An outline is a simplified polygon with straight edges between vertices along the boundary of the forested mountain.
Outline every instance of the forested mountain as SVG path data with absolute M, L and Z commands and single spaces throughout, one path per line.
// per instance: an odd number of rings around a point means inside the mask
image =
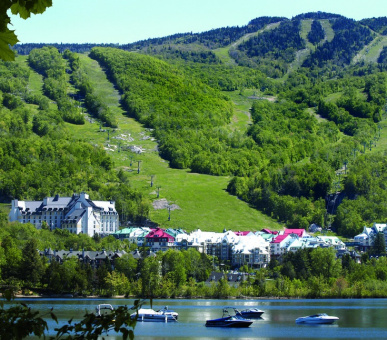
M 363 26 L 353 20 L 345 18 L 338 18 L 331 21 L 332 28 L 334 32 L 334 37 L 332 41 L 326 42 L 318 47 L 305 62 L 303 66 L 308 67 L 316 64 L 321 67 L 326 63 L 330 61 L 337 65 L 350 64 L 355 54 L 361 50 L 366 45 L 372 41 L 373 37 L 372 33 L 369 28 Z
M 130 197 L 138 197 L 129 210 L 135 220 L 146 218 L 149 207 L 140 192 L 127 185 L 128 179 L 114 167 L 110 157 L 101 150 L 83 141 L 72 142 L 64 126 L 84 123 L 83 110 L 103 125 L 116 128 L 120 126 L 119 120 L 91 85 L 87 72 L 82 68 L 77 53 L 92 48 L 89 55 L 102 66 L 110 80 L 120 92 L 122 105 L 128 117 L 132 117 L 149 129 L 156 140 L 158 154 L 174 168 L 187 169 L 194 173 L 229 177 L 228 192 L 288 227 L 307 228 L 310 223 L 333 227 L 340 235 L 353 236 L 366 224 L 387 219 L 387 211 L 379 207 L 387 200 L 383 183 L 384 175 L 384 136 L 387 76 L 386 71 L 386 48 L 373 51 L 372 44 L 385 36 L 386 18 L 374 18 L 357 21 L 329 13 L 318 12 L 301 14 L 293 18 L 263 17 L 252 20 L 246 26 L 221 28 L 201 33 L 185 33 L 118 46 L 68 45 L 57 44 L 53 47 L 19 45 L 15 47 L 20 53 L 28 52 L 29 66 L 43 76 L 42 94 L 32 96 L 26 89 L 29 68 L 3 63 L 1 89 L 3 124 L 2 133 L 10 136 L 2 147 L 2 200 L 18 197 L 39 197 L 52 191 L 69 192 L 71 187 L 92 189 L 101 197 L 119 196 L 118 204 L 129 204 Z M 44 147 L 53 144 L 43 171 L 33 178 L 32 173 L 38 169 L 45 153 L 35 146 L 36 161 L 15 153 L 20 144 L 32 145 L 44 139 Z M 343 191 L 346 198 L 340 206 L 333 207 L 335 215 L 327 216 L 326 199 L 337 191 Z M 59 157 L 74 157 L 73 172 L 55 169 L 53 164 L 62 164 Z M 245 125 L 238 125 L 238 104 L 249 99 Z M 360 53 L 373 53 L 378 57 L 357 62 L 356 56 Z M 45 185 L 39 175 L 47 172 L 55 174 L 55 180 L 49 176 Z M 71 176 L 79 168 L 84 176 L 77 182 Z M 16 176 L 22 169 L 27 169 L 22 181 Z M 122 199 L 126 189 L 130 193 L 129 198 Z M 86 155 L 82 161 L 77 153 Z
M 365 19 L 357 21 L 336 14 L 321 12 L 300 14 L 290 19 L 282 17 L 259 17 L 252 20 L 245 26 L 225 27 L 199 33 L 179 33 L 165 37 L 154 38 L 127 44 L 62 44 L 54 43 L 50 45 L 58 49 L 61 53 L 68 49 L 73 52 L 82 53 L 87 52 L 97 46 L 118 48 L 129 51 L 134 51 L 169 60 L 177 59 L 199 63 L 214 64 L 222 63 L 217 54 L 217 49 L 228 47 L 230 55 L 238 64 L 259 69 L 271 77 L 281 77 L 286 73 L 292 63 L 298 56 L 298 52 L 306 48 L 305 43 L 309 42 L 317 46 L 303 63 L 306 68 L 317 64 L 321 67 L 327 64 L 349 64 L 359 51 L 377 37 L 375 34 L 386 35 L 387 26 L 385 17 Z M 14 48 L 19 54 L 29 54 L 33 48 L 42 48 L 45 44 L 17 44 Z M 311 26 L 306 34 L 307 40 L 301 39 L 302 21 L 311 21 Z M 331 29 L 333 33 L 332 39 L 327 39 Z
M 308 41 L 314 45 L 315 45 L 322 41 L 325 37 L 325 33 L 323 28 L 321 24 L 318 20 L 313 20 L 311 25 L 311 29 L 307 35 Z
M 283 17 L 260 17 L 250 21 L 247 25 L 240 27 L 224 27 L 200 33 L 179 33 L 165 37 L 154 38 L 117 46 L 117 44 L 50 44 L 55 47 L 60 51 L 64 51 L 66 49 L 80 53 L 87 51 L 96 46 L 109 47 L 117 47 L 126 50 L 135 51 L 142 50 L 146 52 L 150 52 L 158 46 L 188 45 L 193 44 L 200 46 L 206 47 L 206 49 L 212 49 L 226 46 L 236 41 L 247 34 L 256 32 L 269 24 L 282 21 L 287 19 Z M 14 49 L 21 54 L 28 54 L 32 48 L 40 48 L 46 45 L 43 44 L 17 44 Z
M 364 19 L 360 21 L 360 23 L 370 28 L 374 31 L 379 33 L 382 35 L 387 35 L 387 17 L 380 17 L 378 18 L 374 18 Z

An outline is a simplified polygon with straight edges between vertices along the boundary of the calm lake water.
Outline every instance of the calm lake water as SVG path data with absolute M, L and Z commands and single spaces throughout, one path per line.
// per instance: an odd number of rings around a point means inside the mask
M 138 323 L 135 329 L 135 339 L 159 340 L 166 339 L 292 339 L 387 339 L 387 299 L 336 299 L 312 300 L 306 299 L 274 300 L 207 300 L 201 299 L 165 300 L 153 300 L 153 308 L 157 310 L 167 305 L 171 309 L 179 313 L 179 321 L 175 323 Z M 32 299 L 17 299 L 17 302 L 23 302 L 43 313 L 48 311 L 53 307 L 60 326 L 72 317 L 76 320 L 81 320 L 85 311 L 94 312 L 97 305 L 103 303 L 108 303 L 114 306 L 126 305 L 132 306 L 134 299 Z M 204 326 L 206 320 L 221 317 L 223 306 L 231 306 L 240 309 L 251 307 L 257 307 L 265 311 L 261 319 L 255 320 L 250 328 L 242 329 L 208 328 Z M 295 325 L 295 318 L 322 312 L 341 318 L 335 325 Z M 48 320 L 50 331 L 59 326 L 53 321 Z M 110 333 L 107 339 L 120 339 L 120 337 Z

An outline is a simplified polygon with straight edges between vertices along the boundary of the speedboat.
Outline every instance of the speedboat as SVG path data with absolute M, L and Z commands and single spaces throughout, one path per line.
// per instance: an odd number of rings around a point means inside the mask
M 250 320 L 245 319 L 241 316 L 236 314 L 234 315 L 230 315 L 229 310 L 230 309 L 234 309 L 235 313 L 236 311 L 234 308 L 230 307 L 225 307 L 223 310 L 223 314 L 221 318 L 209 320 L 207 320 L 205 326 L 208 327 L 225 327 L 244 328 L 248 327 L 254 322 Z
M 261 317 L 261 315 L 265 312 L 257 308 L 249 308 L 251 309 L 246 309 L 239 311 L 240 310 L 235 310 L 236 314 L 246 318 L 257 318 Z
M 162 313 L 166 315 L 170 315 L 174 317 L 177 321 L 178 317 L 178 313 L 172 310 L 168 309 L 168 306 L 165 306 L 163 309 L 156 311 Z
M 114 309 L 112 305 L 108 304 L 99 304 L 96 308 L 96 315 L 97 317 L 101 317 L 103 315 L 111 314 L 112 311 L 114 311 Z
M 335 316 L 329 316 L 325 313 L 321 313 L 319 314 L 312 315 L 310 316 L 300 317 L 296 319 L 296 323 L 299 324 L 331 324 L 335 322 L 337 320 L 339 320 L 339 318 Z
M 131 314 L 131 319 L 135 319 L 138 321 L 147 322 L 173 322 L 177 321 L 178 317 L 178 313 L 168 309 L 167 305 L 164 308 L 158 311 L 156 311 L 152 309 L 142 308 L 138 310 L 138 312 Z

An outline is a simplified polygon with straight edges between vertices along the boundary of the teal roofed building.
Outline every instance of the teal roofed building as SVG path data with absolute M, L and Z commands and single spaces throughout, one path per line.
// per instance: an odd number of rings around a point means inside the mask
M 149 234 L 150 233 L 152 229 L 151 229 L 147 227 L 132 227 L 128 228 L 125 228 L 120 230 L 112 235 L 118 239 L 122 240 L 126 239 L 127 240 L 131 243 L 135 243 L 140 247 L 144 244 L 145 236 Z
M 179 228 L 180 229 L 178 229 L 169 228 L 164 231 L 168 233 L 168 234 L 172 236 L 176 239 L 179 235 L 187 235 L 185 231 L 184 230 Z

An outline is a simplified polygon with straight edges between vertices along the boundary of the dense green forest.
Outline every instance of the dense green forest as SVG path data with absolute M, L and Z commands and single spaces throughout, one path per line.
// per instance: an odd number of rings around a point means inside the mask
M 373 30 L 374 31 L 379 33 L 383 35 L 387 35 L 387 17 L 380 17 L 376 18 L 369 18 L 361 20 L 360 19 L 360 23 L 367 26 Z
M 154 135 L 159 142 L 160 155 L 169 161 L 173 167 L 182 168 L 190 168 L 195 172 L 217 175 L 227 175 L 239 171 L 239 162 L 246 162 L 258 165 L 259 159 L 255 157 L 256 153 L 251 152 L 245 157 L 239 152 L 238 147 L 248 149 L 251 144 L 251 140 L 237 132 L 233 133 L 226 128 L 232 115 L 232 108 L 231 104 L 226 96 L 199 81 L 185 75 L 183 71 L 173 67 L 162 61 L 151 57 L 118 50 L 96 48 L 91 51 L 91 57 L 97 59 L 107 70 L 109 76 L 123 93 L 122 102 L 129 115 L 133 116 L 148 127 L 154 129 Z
M 310 43 L 311 43 L 314 45 L 318 44 L 318 43 L 325 38 L 325 32 L 320 22 L 314 19 L 311 25 L 311 29 L 308 34 L 307 37 Z
M 385 64 L 387 64 L 387 47 L 384 47 L 380 54 L 378 59 L 378 63 Z
M 320 67 L 324 66 L 326 63 L 331 62 L 336 65 L 340 65 L 349 64 L 356 53 L 362 49 L 366 45 L 372 41 L 373 35 L 369 28 L 363 26 L 353 20 L 345 18 L 338 18 L 331 21 L 332 28 L 334 32 L 334 38 L 329 43 L 328 41 L 318 47 L 304 63 L 304 67 L 311 67 L 317 65 Z
M 97 118 L 100 122 L 109 127 L 117 128 L 117 120 L 116 118 L 108 106 L 102 99 L 102 98 L 95 93 L 95 90 L 91 84 L 87 74 L 81 67 L 80 61 L 78 56 L 74 53 L 68 50 L 65 50 L 63 57 L 69 61 L 69 65 L 71 70 L 71 80 L 74 85 L 78 90 L 77 97 L 84 100 L 84 106 L 93 117 Z
M 276 63 L 275 69 L 279 71 L 280 73 L 269 75 L 273 77 L 281 77 L 285 72 L 286 67 L 281 64 L 284 63 L 291 63 L 295 58 L 295 51 L 305 48 L 305 42 L 299 34 L 301 21 L 297 20 L 293 20 L 291 21 L 284 21 L 277 28 L 270 31 L 264 32 L 256 37 L 253 37 L 238 46 L 238 54 L 236 58 L 238 64 L 251 67 L 258 67 L 263 60 L 268 59 L 273 63 Z

